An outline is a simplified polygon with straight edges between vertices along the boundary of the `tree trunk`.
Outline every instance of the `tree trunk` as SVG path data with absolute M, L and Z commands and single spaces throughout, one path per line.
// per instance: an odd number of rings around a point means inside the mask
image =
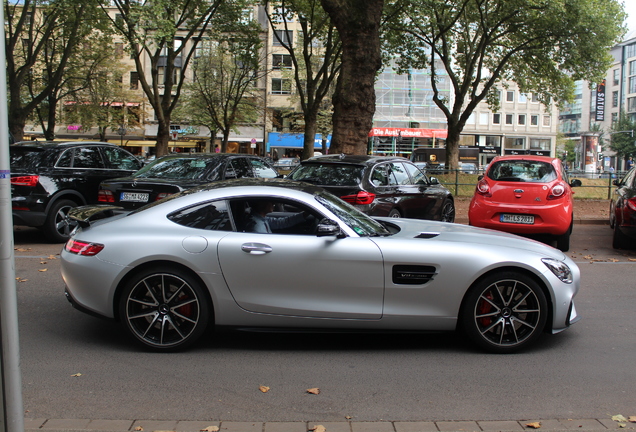
M 170 134 L 169 123 L 159 122 L 158 126 L 156 146 L 156 158 L 166 155 L 170 152 L 168 146 L 171 138 Z
M 380 46 L 380 25 L 384 0 L 321 0 L 322 5 L 333 21 L 340 35 L 342 43 L 342 65 L 333 100 L 334 107 L 333 122 L 333 131 L 330 149 L 330 153 L 367 154 L 368 134 L 371 129 L 375 110 L 375 83 L 376 73 L 382 66 Z
M 315 149 L 315 137 L 317 129 L 317 117 L 315 112 L 311 112 L 304 115 L 305 125 L 305 130 L 304 137 L 303 150 L 301 156 L 301 160 L 305 160 L 311 157 L 313 157 Z

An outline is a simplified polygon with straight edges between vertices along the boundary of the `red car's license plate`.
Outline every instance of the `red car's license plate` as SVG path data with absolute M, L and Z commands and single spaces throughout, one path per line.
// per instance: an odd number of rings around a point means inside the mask
M 534 224 L 534 216 L 530 215 L 510 214 L 501 214 L 500 218 L 500 222 L 510 223 L 523 224 Z

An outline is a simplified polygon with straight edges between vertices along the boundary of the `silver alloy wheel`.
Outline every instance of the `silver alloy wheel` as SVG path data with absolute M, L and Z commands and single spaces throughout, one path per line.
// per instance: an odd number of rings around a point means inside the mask
M 54 203 L 50 210 L 43 227 L 43 230 L 45 234 L 50 241 L 59 243 L 67 241 L 72 231 L 77 225 L 77 223 L 72 221 L 67 218 L 69 211 L 78 205 L 74 202 L 65 198 Z
M 455 219 L 455 208 L 454 203 L 450 200 L 447 199 L 443 204 L 441 214 L 441 220 L 442 222 L 446 222 L 453 223 Z
M 493 352 L 503 353 L 515 351 L 535 340 L 542 333 L 547 317 L 547 301 L 542 291 L 533 280 L 515 272 L 510 272 L 500 277 L 490 278 L 477 285 L 469 294 L 467 298 L 467 306 L 463 318 L 463 323 L 470 337 L 479 345 Z
M 395 209 L 393 209 L 389 212 L 388 217 L 393 218 L 401 218 L 401 214 L 399 210 Z
M 154 349 L 166 349 L 180 347 L 188 344 L 198 337 L 207 323 L 206 315 L 202 313 L 202 299 L 198 289 L 183 278 L 171 273 L 152 273 L 141 278 L 128 290 L 123 303 L 122 311 L 128 327 L 136 338 L 144 344 Z

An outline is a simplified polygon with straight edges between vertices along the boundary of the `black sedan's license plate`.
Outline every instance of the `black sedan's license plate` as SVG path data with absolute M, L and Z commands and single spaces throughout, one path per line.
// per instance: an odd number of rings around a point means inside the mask
M 140 193 L 122 192 L 120 196 L 120 201 L 133 202 L 148 202 L 149 197 L 149 193 Z
M 508 223 L 523 224 L 534 224 L 534 215 L 508 214 L 501 214 L 500 218 L 500 222 Z

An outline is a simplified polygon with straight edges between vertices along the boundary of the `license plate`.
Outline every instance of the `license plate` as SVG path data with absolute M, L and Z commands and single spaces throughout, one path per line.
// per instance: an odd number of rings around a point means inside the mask
M 534 224 L 534 216 L 530 215 L 510 214 L 501 214 L 500 218 L 500 222 L 520 224 Z
M 148 202 L 149 197 L 149 193 L 140 193 L 122 192 L 120 196 L 120 201 L 133 202 Z

